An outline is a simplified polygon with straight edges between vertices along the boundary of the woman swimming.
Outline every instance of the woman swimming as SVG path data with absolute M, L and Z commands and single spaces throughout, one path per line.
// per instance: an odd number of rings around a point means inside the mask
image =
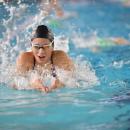
M 31 52 L 24 52 L 20 54 L 17 60 L 17 69 L 18 73 L 23 74 L 27 73 L 31 70 L 35 70 L 34 69 L 41 73 L 45 69 L 47 69 L 51 71 L 51 75 L 52 75 L 54 79 L 49 87 L 44 84 L 38 77 L 34 79 L 30 82 L 30 87 L 32 87 L 32 88 L 46 92 L 48 92 L 52 90 L 53 89 L 58 88 L 65 85 L 59 80 L 57 75 L 56 72 L 56 67 L 69 71 L 72 71 L 74 66 L 71 60 L 64 51 L 56 50 L 54 50 L 54 37 L 52 33 L 48 28 L 48 27 L 44 25 L 41 25 L 37 27 L 36 31 L 35 31 L 31 40 L 31 44 L 32 48 Z M 40 71 L 39 69 L 40 67 Z
M 51 13 L 53 9 L 54 11 L 56 15 L 56 16 L 61 17 L 64 15 L 63 11 L 60 5 L 58 0 L 40 0 L 40 5 L 42 10 L 43 9 L 45 8 L 46 12 L 47 10 L 46 15 L 50 14 L 50 11 Z

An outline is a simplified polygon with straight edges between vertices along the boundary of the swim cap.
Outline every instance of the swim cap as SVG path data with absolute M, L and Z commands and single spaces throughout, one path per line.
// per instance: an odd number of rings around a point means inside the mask
M 53 42 L 54 45 L 54 36 L 51 31 L 47 26 L 43 25 L 39 25 L 35 31 L 32 38 L 31 37 L 31 41 L 33 41 L 33 39 L 38 38 L 46 38 L 50 40 L 52 42 Z

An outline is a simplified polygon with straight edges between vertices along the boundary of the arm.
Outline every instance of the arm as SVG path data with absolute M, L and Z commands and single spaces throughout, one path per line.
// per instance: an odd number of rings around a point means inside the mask
M 31 52 L 22 52 L 18 57 L 16 62 L 16 66 L 18 74 L 24 75 L 25 74 L 30 70 L 32 70 L 33 66 L 33 61 L 34 63 L 33 59 L 34 60 L 33 56 Z
M 70 58 L 65 52 L 60 50 L 57 50 L 53 52 L 53 64 L 59 68 L 60 68 L 67 71 L 72 71 L 74 69 L 74 65 L 72 60 Z
M 28 72 L 28 71 L 33 69 L 34 62 L 34 58 L 32 52 L 24 52 L 20 54 L 17 60 L 16 65 L 17 69 L 17 73 L 22 76 L 26 76 Z M 43 85 L 41 80 L 36 76 L 36 78 L 31 80 L 30 82 L 29 80 L 29 83 L 30 87 L 35 89 L 38 90 L 46 92 L 48 92 L 48 88 L 44 86 Z M 17 85 L 15 85 L 15 88 L 17 88 Z
M 60 6 L 58 2 L 58 0 L 51 0 L 51 7 L 53 7 L 55 9 L 56 15 L 60 17 L 63 16 L 63 12 L 61 7 Z
M 59 68 L 62 69 L 66 71 L 73 72 L 74 70 L 74 65 L 71 59 L 70 58 L 65 52 L 61 51 L 54 51 L 53 56 L 53 64 Z M 65 84 L 58 79 L 58 76 L 55 81 L 52 83 L 51 88 L 52 89 L 54 89 L 65 86 Z
M 123 44 L 121 45 L 125 44 L 123 45 L 128 44 L 129 44 L 129 41 L 128 40 L 121 37 L 113 37 L 111 38 L 110 39 L 110 40 L 117 44 Z

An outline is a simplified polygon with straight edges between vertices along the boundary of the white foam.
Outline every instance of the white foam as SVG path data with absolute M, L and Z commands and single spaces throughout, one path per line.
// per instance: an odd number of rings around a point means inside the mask
M 56 67 L 56 72 L 60 81 L 64 83 L 65 85 L 65 86 L 73 88 L 77 87 L 84 88 L 89 88 L 99 84 L 99 81 L 96 75 L 94 70 L 92 68 L 89 62 L 81 59 L 81 57 L 77 57 L 75 60 L 75 69 L 73 72 L 69 72 L 62 69 L 60 69 Z M 29 72 L 23 76 L 16 73 L 16 70 L 15 65 L 9 65 L 4 68 L 4 64 L 2 67 L 2 65 L 0 66 L 2 71 L 1 72 L 0 82 L 3 82 L 9 84 L 7 85 L 12 87 L 15 83 L 15 86 L 17 86 L 17 89 L 21 90 L 22 89 L 33 89 L 30 87 L 30 83 L 33 80 L 37 79 L 37 78 L 42 80 L 45 86 L 51 84 L 50 82 L 55 79 L 54 78 L 52 79 L 52 76 L 50 71 L 46 70 L 43 71 L 42 74 L 39 74 L 38 71 L 34 70 L 33 70 Z
M 95 32 L 89 36 L 87 36 L 82 33 L 77 33 L 75 32 L 72 37 L 73 44 L 74 44 L 76 48 L 87 48 L 92 49 L 90 48 L 97 47 L 98 46 L 97 39 L 98 38 L 96 32 Z
M 62 50 L 66 52 L 69 52 L 69 39 L 67 37 L 63 36 L 58 36 L 56 37 L 55 38 L 55 42 L 54 40 L 55 44 L 54 49 L 57 50 Z
M 57 67 L 57 74 L 61 82 L 62 81 L 67 87 L 76 88 L 74 87 L 89 88 L 99 84 L 99 81 L 96 75 L 94 70 L 92 69 L 91 65 L 88 61 L 84 60 L 82 60 L 82 59 L 79 55 L 75 60 L 75 68 L 73 72 L 69 72 L 62 69 L 58 69 Z
M 26 48 L 30 48 L 30 39 L 32 34 L 30 30 L 31 29 L 35 29 L 37 25 L 41 24 L 45 18 L 46 17 L 45 13 L 46 14 L 45 10 L 40 10 L 37 14 L 33 16 L 25 15 L 28 8 L 28 6 L 23 4 L 18 6 L 17 8 L 13 6 L 10 6 L 5 4 L 5 6 L 9 13 L 10 17 L 8 20 L 3 20 L 3 25 L 6 29 L 7 30 L 3 33 L 3 37 L 1 41 L 0 48 L 0 82 L 4 82 L 5 83 L 9 85 L 7 86 L 13 86 L 13 84 L 16 84 L 17 88 L 21 90 L 22 89 L 31 89 L 30 86 L 30 82 L 34 77 L 38 77 L 43 80 L 44 83 L 49 84 L 50 81 L 52 77 L 49 72 L 44 72 L 40 75 L 35 71 L 30 72 L 25 76 L 18 75 L 16 72 L 15 63 L 17 56 L 21 51 L 26 50 Z M 94 70 L 92 68 L 89 62 L 83 60 L 79 57 L 78 56 L 75 60 L 75 71 L 72 73 L 57 68 L 57 74 L 60 80 L 64 82 L 65 80 L 65 85 L 68 87 L 82 87 L 86 88 L 91 87 L 98 84 L 99 82 Z M 55 49 L 62 50 L 63 50 L 67 52 L 69 51 L 69 38 L 68 38 L 64 36 L 59 36 L 55 37 Z M 90 46 L 89 42 L 85 41 L 89 40 L 84 37 L 80 36 L 80 40 L 76 39 L 77 35 L 78 34 L 76 34 L 73 39 L 75 40 L 74 42 L 76 46 L 82 47 L 86 47 Z M 92 39 L 95 37 L 91 37 L 89 41 L 95 45 L 95 40 Z M 17 40 L 14 42 L 16 42 L 14 46 L 10 46 L 13 39 Z M 19 23 L 19 19 L 22 21 L 21 24 L 17 24 Z

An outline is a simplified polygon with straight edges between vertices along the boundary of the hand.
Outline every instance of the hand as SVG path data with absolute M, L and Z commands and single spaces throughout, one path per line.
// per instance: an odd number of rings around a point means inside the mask
M 42 81 L 40 79 L 37 79 L 33 80 L 31 84 L 32 88 L 33 88 L 40 91 L 45 92 L 49 92 L 49 90 L 50 92 L 49 87 L 43 85 Z
M 42 88 L 43 91 L 49 93 L 47 92 L 51 92 L 50 91 L 49 87 L 43 86 L 43 90 Z
M 62 10 L 60 9 L 56 9 L 56 15 L 59 17 L 63 17 L 64 14 Z

